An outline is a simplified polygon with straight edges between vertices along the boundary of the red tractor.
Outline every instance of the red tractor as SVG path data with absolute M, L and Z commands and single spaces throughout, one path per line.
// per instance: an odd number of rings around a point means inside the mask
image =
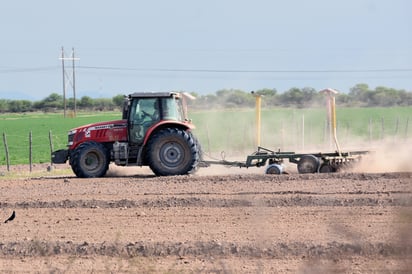
M 68 149 L 57 150 L 52 153 L 52 163 L 65 163 L 68 159 L 74 173 L 79 177 L 83 178 L 104 176 L 108 170 L 110 161 L 120 166 L 149 166 L 154 173 L 159 176 L 180 175 L 192 173 L 197 169 L 201 155 L 200 145 L 193 133 L 194 126 L 186 116 L 185 94 L 173 92 L 162 93 L 157 92 L 149 93 L 136 93 L 128 95 L 125 100 L 122 120 L 96 123 L 83 126 L 70 130 L 68 134 Z

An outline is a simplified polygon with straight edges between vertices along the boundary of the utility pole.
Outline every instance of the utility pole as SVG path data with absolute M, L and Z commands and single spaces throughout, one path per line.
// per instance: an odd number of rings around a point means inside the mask
M 76 116 L 77 112 L 76 101 L 76 97 L 75 80 L 75 59 L 74 48 L 72 48 L 72 77 L 73 89 L 74 105 L 74 116 Z
M 64 49 L 62 46 L 61 51 L 61 58 L 60 58 L 62 62 L 62 70 L 63 76 L 62 80 L 63 84 L 63 98 L 64 114 L 64 118 L 66 118 L 66 92 L 65 75 L 65 69 L 64 58 L 65 60 L 64 53 Z
M 72 52 L 71 57 L 65 57 L 64 48 L 63 46 L 61 49 L 61 57 L 58 59 L 62 60 L 63 86 L 63 93 L 64 115 L 65 119 L 66 117 L 66 110 L 67 106 L 66 99 L 66 86 L 67 84 L 71 84 L 73 92 L 74 104 L 74 108 L 73 113 L 75 118 L 77 111 L 75 80 L 75 61 L 81 60 L 79 58 L 75 58 L 75 55 L 74 48 L 72 48 Z M 71 75 L 65 70 L 67 70 L 65 66 L 65 61 L 72 61 L 72 71 Z

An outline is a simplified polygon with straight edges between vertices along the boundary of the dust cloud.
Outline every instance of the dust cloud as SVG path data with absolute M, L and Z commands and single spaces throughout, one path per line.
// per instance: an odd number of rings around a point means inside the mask
M 397 142 L 391 140 L 389 141 L 382 141 L 370 144 L 366 148 L 371 151 L 369 154 L 363 157 L 360 163 L 356 165 L 353 169 L 354 172 L 367 172 L 371 173 L 392 172 L 412 172 L 412 140 L 405 141 L 401 141 Z
M 412 140 L 397 142 L 391 141 L 379 141 L 370 143 L 346 145 L 342 147 L 342 151 L 346 152 L 350 151 L 363 150 L 369 151 L 369 153 L 363 156 L 360 162 L 356 163 L 352 168 L 346 171 L 358 173 L 374 173 L 397 172 L 412 172 Z M 207 176 L 216 175 L 220 176 L 227 175 L 258 174 L 264 174 L 266 167 L 259 167 L 241 168 L 235 165 L 231 166 L 230 165 L 212 164 L 208 167 L 201 167 L 196 171 L 195 176 Z M 149 167 L 121 167 L 111 163 L 106 177 L 143 176 L 155 176 Z M 218 162 L 224 160 L 231 162 L 245 162 L 247 155 L 251 154 L 253 150 L 246 152 L 246 148 L 244 152 L 237 152 L 229 151 L 226 153 L 227 157 L 223 158 L 217 152 L 210 157 L 206 152 L 203 157 L 205 161 L 214 161 Z M 295 164 L 290 163 L 286 160 L 284 163 L 285 171 L 289 173 L 293 173 L 297 172 Z M 310 150 L 306 152 L 313 152 L 319 150 Z M 325 151 L 331 152 L 333 150 L 327 149 Z
M 125 167 L 121 166 L 117 166 L 113 163 L 109 165 L 109 169 L 106 175 L 106 177 L 126 177 L 139 175 L 140 176 L 154 176 L 154 174 L 150 169 L 149 167 L 145 166 L 139 167 L 141 166 L 127 166 Z

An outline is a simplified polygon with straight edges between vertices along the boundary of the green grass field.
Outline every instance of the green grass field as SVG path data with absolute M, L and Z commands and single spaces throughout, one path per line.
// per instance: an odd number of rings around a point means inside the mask
M 29 133 L 32 131 L 33 163 L 45 163 L 50 162 L 49 130 L 52 134 L 53 146 L 55 150 L 66 147 L 67 141 L 67 132 L 72 128 L 82 125 L 100 121 L 116 120 L 121 118 L 121 112 L 99 112 L 95 113 L 79 113 L 76 118 L 63 118 L 62 114 L 31 113 L 25 114 L 0 114 L 0 132 L 6 135 L 11 165 L 29 163 Z M 290 109 L 278 108 L 276 109 L 262 109 L 262 118 L 261 145 L 268 148 L 297 151 L 312 147 L 320 147 L 330 141 L 326 129 L 326 114 L 325 109 Z M 246 155 L 255 150 L 255 109 L 241 109 L 237 110 L 191 111 L 190 116 L 196 126 L 195 133 L 198 137 L 205 152 L 217 153 L 221 151 Z M 341 108 L 337 110 L 337 127 L 339 142 L 343 145 L 359 141 L 370 141 L 388 138 L 406 139 L 412 137 L 412 108 L 402 107 L 395 108 Z M 6 165 L 6 161 L 3 136 L 2 135 L 0 150 L 0 165 Z
M 6 135 L 9 152 L 10 162 L 11 165 L 18 164 L 25 164 L 29 163 L 29 138 L 30 130 L 32 133 L 32 145 L 33 151 L 32 155 L 33 163 L 45 163 L 50 162 L 50 152 L 49 131 L 51 131 L 53 145 L 54 149 L 64 148 L 67 144 L 67 132 L 72 128 L 82 125 L 100 121 L 120 119 L 121 113 L 84 113 L 78 114 L 76 118 L 64 118 L 62 114 L 29 113 L 27 114 L 4 114 L 0 115 L 0 125 L 1 133 Z M 0 159 L 0 165 L 6 165 L 6 160 L 3 135 L 1 138 Z

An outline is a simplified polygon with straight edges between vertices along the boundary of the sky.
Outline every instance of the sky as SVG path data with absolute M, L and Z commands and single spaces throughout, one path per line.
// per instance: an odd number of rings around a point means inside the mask
M 266 0 L 212 0 L 204 1 L 182 0 L 167 1 L 155 0 L 148 1 L 136 0 L 73 0 L 69 1 L 47 0 L 14 0 L 3 2 L 0 11 L 0 98 L 41 100 L 53 93 L 63 94 L 62 46 L 66 57 L 70 57 L 74 48 L 75 62 L 75 85 L 77 97 L 110 98 L 116 95 L 142 91 L 185 91 L 203 94 L 212 94 L 221 89 L 240 89 L 246 91 L 268 88 L 283 92 L 295 87 L 299 88 L 310 87 L 320 90 L 329 87 L 346 93 L 358 83 L 366 83 L 372 88 L 382 86 L 412 91 L 412 0 L 348 0 L 342 1 L 320 0 L 290 0 L 286 1 Z M 65 77 L 67 97 L 73 97 L 71 77 Z M 72 75 L 72 61 L 66 59 L 65 63 L 67 76 Z

